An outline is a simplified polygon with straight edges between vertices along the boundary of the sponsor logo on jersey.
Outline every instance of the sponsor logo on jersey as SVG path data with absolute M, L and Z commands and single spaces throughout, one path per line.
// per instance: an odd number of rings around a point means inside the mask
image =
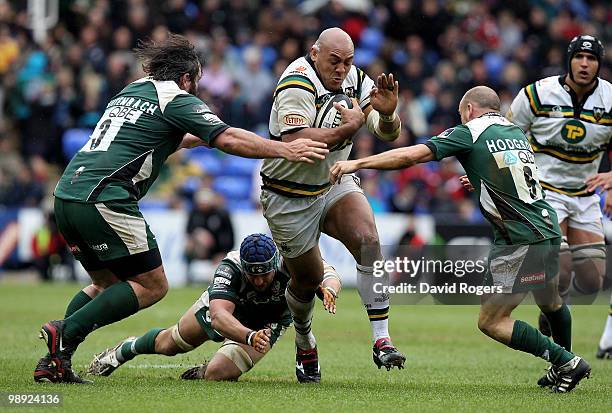
M 228 279 L 231 279 L 232 277 L 232 270 L 228 267 L 224 265 L 219 267 L 218 268 L 215 274 L 215 277 L 224 277 Z
M 197 105 L 193 105 L 192 108 L 195 113 L 202 113 L 209 112 L 210 110 L 206 104 L 199 104 Z
M 228 279 L 223 277 L 215 277 L 214 284 L 215 288 L 216 286 L 229 285 L 231 284 L 231 280 Z
M 551 112 L 549 116 L 555 118 L 562 118 L 563 116 L 563 109 L 558 105 L 557 105 L 553 107 Z
M 203 118 L 210 123 L 213 124 L 221 123 L 222 122 L 215 114 L 211 113 L 206 113 L 202 115 Z
M 304 72 L 308 69 L 304 66 L 299 66 L 295 68 L 294 71 L 300 72 Z
M 566 124 L 562 127 L 561 134 L 562 138 L 567 142 L 572 144 L 576 144 L 580 142 L 585 138 L 586 134 L 586 130 L 583 124 L 579 120 L 572 119 L 565 123 Z
M 105 243 L 101 243 L 103 244 L 93 245 L 90 247 L 95 251 L 107 251 L 109 248 L 107 244 Z
M 512 152 L 508 151 L 507 153 L 506 151 L 503 157 L 504 163 L 509 166 L 517 163 L 518 159 Z
M 344 94 L 350 98 L 355 98 L 355 90 L 353 86 L 345 88 L 344 93 Z
M 529 151 L 519 151 L 518 154 L 520 160 L 525 164 L 531 164 L 535 163 L 535 157 L 533 153 Z
M 85 166 L 80 166 L 73 174 L 73 175 L 70 182 L 72 185 L 76 181 L 85 169 Z
M 283 121 L 285 125 L 290 126 L 303 126 L 307 124 L 307 121 L 305 117 L 299 114 L 288 114 L 283 117 Z
M 444 131 L 439 135 L 437 136 L 441 137 L 445 137 L 449 136 L 453 132 L 455 128 L 449 128 Z
M 599 122 L 603 116 L 604 112 L 605 109 L 601 107 L 594 107 L 593 110 L 594 117 L 597 122 Z

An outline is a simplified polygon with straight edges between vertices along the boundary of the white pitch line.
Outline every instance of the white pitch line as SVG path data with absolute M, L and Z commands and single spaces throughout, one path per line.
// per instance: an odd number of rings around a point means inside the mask
M 133 364 L 129 364 L 121 367 L 125 368 L 140 369 L 167 369 L 184 368 L 188 368 L 195 367 L 195 365 L 169 364 Z M 77 367 L 84 368 L 88 368 L 90 365 L 81 365 Z
M 153 368 L 157 369 L 159 368 L 163 369 L 182 368 L 194 367 L 193 365 L 187 366 L 189 365 L 175 364 L 159 364 L 155 365 L 147 364 L 144 364 L 140 365 L 127 365 L 127 367 L 136 369 L 149 368 Z

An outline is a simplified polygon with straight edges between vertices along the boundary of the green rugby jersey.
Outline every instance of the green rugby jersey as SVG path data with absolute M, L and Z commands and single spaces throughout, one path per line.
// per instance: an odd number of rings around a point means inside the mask
M 455 155 L 464 168 L 470 181 L 474 187 L 479 199 L 480 208 L 487 220 L 493 225 L 496 244 L 529 244 L 543 240 L 561 236 L 555 211 L 543 198 L 542 188 L 539 182 L 538 172 L 533 151 L 523 131 L 498 113 L 487 113 L 463 125 L 456 126 L 429 140 L 426 144 L 433 152 L 437 160 Z
M 235 304 L 234 317 L 244 325 L 254 329 L 259 329 L 268 324 L 276 324 L 288 327 L 292 321 L 291 315 L 285 297 L 285 290 L 290 277 L 280 258 L 273 281 L 267 291 L 259 292 L 255 290 L 244 274 L 238 251 L 232 251 L 222 260 L 215 273 L 212 283 L 208 289 L 209 299 L 223 299 L 231 301 Z
M 176 151 L 185 133 L 192 133 L 210 145 L 216 136 L 228 128 L 200 99 L 180 89 L 174 81 L 155 81 L 150 78 L 142 78 L 128 85 L 108 103 L 104 113 L 87 142 L 72 159 L 58 182 L 54 193 L 56 197 L 66 200 L 91 203 L 125 199 L 138 200 L 144 196 L 158 176 L 161 167 L 170 154 Z

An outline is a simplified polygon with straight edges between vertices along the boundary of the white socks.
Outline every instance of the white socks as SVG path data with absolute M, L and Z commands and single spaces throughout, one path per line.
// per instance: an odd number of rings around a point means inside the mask
M 311 301 L 307 302 L 302 301 L 294 295 L 288 286 L 285 292 L 285 297 L 289 308 L 292 314 L 296 336 L 296 344 L 299 349 L 304 350 L 313 349 L 316 345 L 316 341 L 311 329 L 311 325 L 313 316 L 313 312 L 315 304 L 315 297 L 313 297 Z
M 380 287 L 389 285 L 389 275 L 385 272 L 382 277 L 374 277 L 373 272 L 373 267 L 357 264 L 357 287 L 363 304 L 366 308 L 371 325 L 373 341 L 375 342 L 381 338 L 390 337 L 388 330 L 389 296 L 387 293 L 375 292 L 374 284 L 378 283 L 382 284 L 375 289 L 381 291 Z

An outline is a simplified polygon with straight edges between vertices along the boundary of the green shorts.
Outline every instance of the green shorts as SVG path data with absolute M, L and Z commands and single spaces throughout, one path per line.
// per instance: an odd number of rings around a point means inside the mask
M 501 287 L 502 293 L 519 293 L 542 288 L 559 273 L 559 249 L 562 238 L 558 237 L 526 245 L 493 245 L 489 255 L 489 266 L 483 284 Z
M 194 305 L 194 312 L 196 319 L 204 331 L 211 340 L 217 342 L 221 342 L 226 339 L 215 330 L 212 328 L 209 307 L 209 302 L 208 291 L 205 291 L 196 301 Z
M 203 294 L 195 301 L 193 308 L 196 319 L 204 331 L 211 340 L 217 342 L 221 342 L 226 339 L 212 327 L 210 313 L 209 309 L 210 303 L 208 290 L 205 290 Z M 278 339 L 282 336 L 291 323 L 287 320 L 280 320 L 281 322 L 266 323 L 271 330 L 272 334 L 270 338 L 270 343 L 272 347 Z M 258 330 L 264 326 L 260 326 L 250 325 L 239 318 L 238 319 L 244 326 L 254 330 Z
M 155 238 L 140 211 L 136 201 L 117 201 L 97 203 L 81 203 L 55 198 L 54 211 L 58 228 L 76 259 L 80 261 L 87 270 L 96 270 L 114 267 L 108 264 L 117 263 L 119 271 L 130 276 L 149 271 L 162 264 Z M 128 278 L 119 274 L 115 274 L 121 278 Z M 134 268 L 129 268 L 132 262 Z

